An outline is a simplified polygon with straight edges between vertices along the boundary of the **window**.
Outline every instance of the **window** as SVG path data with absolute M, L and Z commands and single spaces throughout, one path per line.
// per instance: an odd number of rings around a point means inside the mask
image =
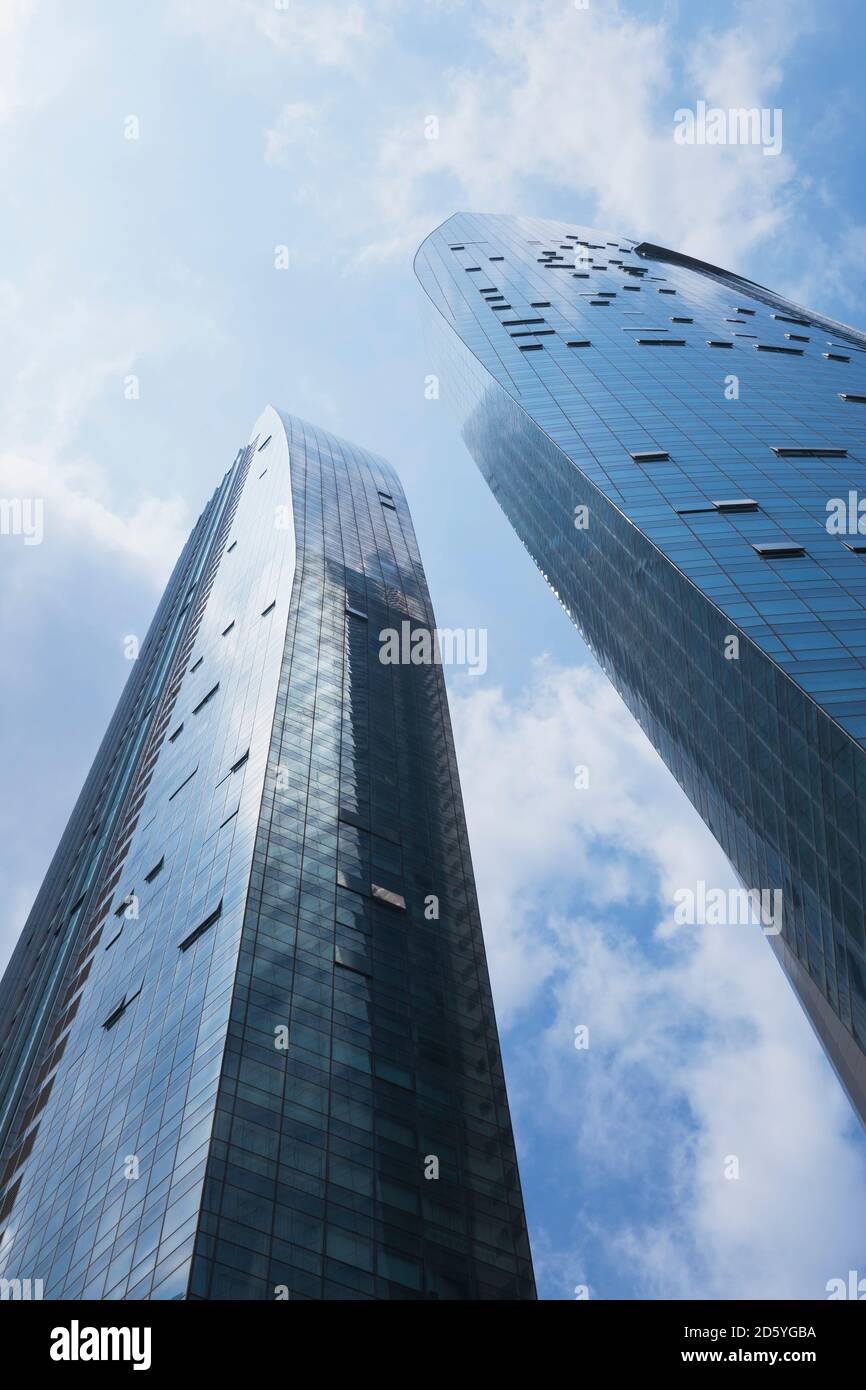
M 542 336 L 555 336 L 555 330 L 551 329 L 531 329 L 527 330 L 521 330 L 509 334 L 513 338 L 533 337 Z
M 143 985 L 143 971 L 133 978 L 124 994 L 103 1022 L 102 1026 L 107 1030 L 112 1028 L 130 1005 L 141 992 Z
M 20 1176 L 8 1189 L 0 1202 L 0 1222 L 4 1221 L 13 1208 L 15 1203 L 22 1179 Z M 12 1022 L 16 1021 L 13 1015 Z
M 531 317 L 512 320 L 503 320 L 503 325 L 511 327 L 546 323 L 544 317 Z
M 215 695 L 219 689 L 219 682 L 217 682 L 211 689 L 199 702 L 192 710 L 192 715 L 197 715 L 200 711 Z
M 639 338 L 635 340 L 638 345 L 655 345 L 659 346 L 666 345 L 675 345 L 679 346 L 686 345 L 686 340 L 671 338 Z
M 222 898 L 215 909 L 190 933 L 179 943 L 179 949 L 183 952 L 187 951 L 221 916 L 223 902 Z
M 794 458 L 817 457 L 835 457 L 840 458 L 847 457 L 847 449 L 827 446 L 807 446 L 803 447 L 771 446 L 772 452 L 781 458 L 790 457 Z
M 169 797 L 169 801 L 173 800 L 188 783 L 197 772 L 197 765 L 178 786 L 175 790 Z
M 263 478 L 266 474 L 268 470 L 266 468 L 259 474 L 259 479 Z
M 677 316 L 672 316 L 670 321 L 674 323 L 693 323 L 694 321 L 693 317 Z
M 809 342 L 811 338 L 807 335 L 803 335 L 790 332 L 785 332 L 785 338 L 792 341 L 805 342 Z
M 125 913 L 127 909 L 132 903 L 134 899 L 134 890 L 126 895 L 120 902 L 119 906 L 115 910 L 114 915 L 119 918 Z
M 530 307 L 551 307 L 550 301 L 539 301 L 531 303 Z
M 226 628 L 222 631 L 221 635 L 224 637 L 229 634 L 235 625 L 235 620 L 232 620 Z
M 145 882 L 148 883 L 152 882 L 162 870 L 164 866 L 164 855 L 151 869 L 145 876 Z
M 231 553 L 236 547 L 238 541 L 233 541 L 228 547 L 226 553 Z
M 753 512 L 758 510 L 758 506 L 757 502 L 749 498 L 736 498 L 714 501 L 713 506 L 717 511 L 734 513 L 743 512 Z
M 125 1010 L 126 1006 L 122 1000 L 103 1022 L 102 1027 L 107 1030 L 111 1029 L 120 1018 Z
M 753 309 L 740 306 L 735 306 L 735 312 L 741 315 L 746 314 L 744 315 L 754 316 L 757 312 Z
M 566 346 L 570 348 L 587 347 L 591 346 L 591 340 L 568 340 Z
M 644 463 L 669 460 L 670 457 L 669 452 L 661 450 L 650 450 L 648 451 L 632 451 L 630 456 L 635 462 Z
M 336 944 L 334 950 L 334 959 L 336 964 L 344 968 L 367 977 L 373 976 L 369 958 L 361 953 L 348 950 L 340 944 Z
M 793 542 L 777 542 L 772 543 L 753 544 L 753 549 L 764 558 L 781 558 L 801 556 L 805 555 L 805 548 Z
M 183 721 L 174 731 L 169 737 L 169 742 L 174 743 L 183 731 L 184 726 Z
M 374 883 L 370 885 L 373 898 L 401 911 L 406 911 L 406 899 L 401 895 Z
M 848 550 L 854 553 L 866 553 L 866 541 L 861 542 L 847 541 L 843 541 L 843 543 Z
M 258 446 L 257 452 L 263 451 L 271 441 L 273 435 L 268 435 L 264 441 Z
M 822 357 L 828 360 L 844 362 L 850 362 L 850 356 L 846 355 L 829 352 L 822 353 Z
M 660 288 L 658 291 L 659 294 L 675 294 L 677 290 L 670 288 Z
M 765 352 L 770 352 L 778 354 L 797 355 L 803 355 L 804 350 L 776 345 L 755 343 L 753 346 L 755 350 Z
M 194 664 L 190 668 L 190 673 L 194 672 L 199 669 L 203 662 L 203 656 L 198 658 Z
M 543 350 L 543 345 L 535 343 L 530 344 L 519 344 L 519 350 L 523 352 L 538 350 Z
M 276 605 L 276 600 L 274 600 L 261 612 L 261 616 L 265 616 L 271 613 L 274 609 Z
M 248 760 L 249 756 L 249 748 L 231 765 L 230 769 L 230 773 L 234 774 L 243 767 Z
M 345 606 L 345 612 L 349 615 L 364 621 L 368 621 L 368 617 L 367 613 L 360 610 L 347 603 Z
M 714 348 L 732 348 L 733 345 L 732 341 L 726 340 L 707 340 L 707 345 L 708 345 Z
M 812 327 L 810 321 L 800 318 L 787 316 L 783 314 L 774 313 L 770 316 L 775 320 L 796 325 Z
M 628 292 L 640 292 L 640 286 L 634 286 L 624 285 L 622 287 L 623 291 Z
M 843 401 L 855 403 L 866 403 L 866 395 L 861 395 L 849 393 L 839 393 L 839 396 Z

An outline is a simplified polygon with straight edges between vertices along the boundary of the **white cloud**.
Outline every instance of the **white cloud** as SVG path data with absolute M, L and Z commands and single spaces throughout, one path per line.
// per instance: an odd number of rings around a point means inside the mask
M 523 936 L 540 883 L 580 880 L 588 905 L 598 911 L 638 898 L 652 900 L 660 892 L 673 907 L 673 888 L 689 883 L 692 865 L 703 861 L 706 880 L 725 885 L 735 880 L 723 855 L 692 813 L 658 757 L 608 681 L 587 666 L 563 671 L 542 661 L 537 667 L 532 687 L 513 705 L 496 689 L 480 690 L 470 698 L 459 693 L 452 701 L 461 742 L 461 776 L 467 785 L 480 789 L 467 800 L 472 846 L 496 846 L 496 853 L 483 855 L 478 866 L 479 880 L 496 928 L 492 954 L 499 1011 L 505 1016 L 528 1003 L 527 983 L 548 969 L 537 942 Z M 587 766 L 591 786 L 581 790 L 574 786 L 576 766 Z M 657 878 L 646 881 L 647 855 Z
M 667 18 L 639 19 L 615 6 L 591 5 L 585 10 L 543 0 L 523 0 L 506 11 L 488 3 L 476 26 L 478 40 L 487 50 L 480 61 L 459 67 L 443 78 L 440 101 L 431 108 L 439 118 L 439 139 L 425 140 L 421 108 L 401 120 L 381 141 L 375 190 L 382 227 L 389 231 L 371 240 L 363 254 L 368 260 L 408 251 L 417 243 L 420 226 L 428 229 L 457 208 L 502 212 L 520 211 L 529 188 L 560 189 L 564 215 L 629 234 L 658 237 L 685 251 L 736 266 L 752 246 L 786 225 L 794 192 L 795 163 L 788 153 L 769 159 L 755 146 L 682 146 L 673 141 L 675 108 L 717 95 L 767 106 L 779 82 L 781 60 L 802 32 L 809 13 L 804 4 L 766 5 L 759 19 L 739 20 L 739 9 L 729 30 L 703 36 L 689 51 L 687 80 L 676 79 L 679 37 Z
M 307 101 L 289 103 L 282 108 L 273 125 L 265 134 L 265 162 L 274 166 L 287 165 L 290 150 L 300 144 L 308 151 L 316 133 L 315 116 L 315 108 Z
M 35 498 L 42 502 L 44 535 L 41 544 L 53 547 L 59 543 L 89 551 L 94 546 L 107 556 L 118 556 L 136 567 L 156 588 L 164 584 L 188 534 L 190 523 L 186 504 L 181 497 L 160 498 L 144 492 L 125 515 L 113 510 L 106 498 L 108 490 L 106 476 L 87 462 L 62 464 L 53 456 L 37 457 L 6 453 L 0 455 L 0 498 Z M 2 537 L 8 561 L 12 546 L 19 546 L 18 538 Z M 11 572 L 7 571 L 6 602 L 11 598 Z M 28 562 L 21 540 L 19 560 Z M 21 579 L 27 582 L 27 572 L 22 569 Z
M 40 498 L 44 511 L 44 539 L 39 551 L 40 563 L 54 558 L 67 571 L 78 548 L 90 553 L 94 547 L 128 562 L 154 587 L 164 584 L 191 524 L 186 506 L 179 496 L 159 497 L 143 486 L 136 489 L 127 471 L 101 469 L 77 442 L 96 408 L 103 409 L 111 398 L 122 402 L 125 379 L 166 348 L 215 340 L 216 329 L 201 322 L 195 312 L 160 314 L 153 310 L 130 307 L 120 314 L 110 304 L 78 298 L 45 308 L 45 287 L 36 276 L 22 289 L 6 283 L 2 294 L 10 305 L 10 329 L 0 351 L 6 389 L 0 395 L 0 425 L 6 447 L 0 457 L 0 498 Z M 14 572 L 25 589 L 32 582 L 32 554 L 12 538 L 6 536 L 6 602 L 25 603 L 26 593 L 12 584 Z M 126 495 L 123 504 L 111 499 L 118 490 Z M 128 410 L 140 408 L 130 401 Z
M 514 1030 L 516 1062 L 508 1076 L 513 1111 L 534 1158 L 548 1147 L 562 1212 L 574 1211 L 574 1227 L 535 1232 L 539 1268 L 567 1298 L 576 1283 L 598 1284 L 600 1259 L 647 1297 L 823 1297 L 826 1281 L 856 1266 L 858 1224 L 866 1215 L 863 1148 L 849 1107 L 766 941 L 755 927 L 670 928 L 674 889 L 702 878 L 710 885 L 734 886 L 733 873 L 713 840 L 604 677 L 590 668 L 563 670 L 542 662 L 522 696 L 510 703 L 497 691 L 458 692 L 451 701 L 485 933 L 499 1021 Z M 573 788 L 571 770 L 578 761 L 589 765 L 590 788 Z M 590 1050 L 574 1050 L 574 1027 L 590 1026 Z M 739 1180 L 725 1178 L 725 1159 L 734 1154 L 740 1162 Z
M 27 100 L 27 84 L 22 80 L 21 65 L 21 51 L 26 38 L 27 30 L 37 8 L 38 0 L 0 0 L 0 119 L 6 119 L 21 107 Z
M 147 363 L 169 352 L 211 352 L 227 338 L 223 327 L 209 311 L 201 312 L 194 298 L 179 292 L 175 269 L 170 293 L 156 306 L 129 301 L 119 307 L 107 296 L 64 293 L 62 280 L 44 266 L 35 266 L 24 285 L 5 284 L 0 291 L 7 303 L 9 328 L 0 345 L 0 362 L 3 366 L 0 411 L 6 446 L 43 441 L 58 452 L 69 445 L 95 404 L 112 392 L 121 400 L 127 374 L 144 374 Z
M 63 13 L 61 7 L 53 6 L 47 12 L 40 0 L 0 0 L 0 120 L 17 133 L 15 122 L 21 116 L 44 107 L 64 92 L 73 76 L 93 60 L 94 40 L 78 15 L 70 16 Z
M 386 0 L 371 4 L 352 0 L 347 3 L 329 3 L 325 0 L 272 0 L 222 0 L 215 5 L 212 0 L 181 0 L 171 8 L 171 22 L 235 57 L 241 44 L 264 40 L 287 58 L 301 64 L 314 63 L 323 67 L 352 68 L 363 62 L 368 52 L 387 32 L 385 17 L 391 6 Z

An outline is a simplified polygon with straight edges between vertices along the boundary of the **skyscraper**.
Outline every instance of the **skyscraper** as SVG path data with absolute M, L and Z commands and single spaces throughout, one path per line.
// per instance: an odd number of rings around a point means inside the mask
M 398 479 L 387 462 L 268 407 L 206 507 L 176 567 L 0 988 L 3 1148 L 0 1163 L 0 1277 L 43 1280 L 45 1298 L 370 1299 L 531 1299 L 536 1295 L 441 666 L 381 662 L 379 633 L 404 623 L 429 630 L 435 622 L 409 513 Z
M 628 706 L 722 846 L 744 886 L 782 905 L 760 921 L 859 1116 L 866 1116 L 866 514 L 866 336 L 725 270 L 650 243 L 563 223 L 505 216 L 457 214 L 428 236 L 416 256 L 416 273 L 429 299 L 442 395 L 456 406 L 465 442 L 521 540 Z

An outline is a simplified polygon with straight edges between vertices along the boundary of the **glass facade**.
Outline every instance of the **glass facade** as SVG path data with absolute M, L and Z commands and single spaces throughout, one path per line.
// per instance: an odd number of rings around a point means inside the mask
M 782 891 L 782 931 L 769 938 L 861 1119 L 866 1119 L 866 536 L 858 530 L 859 498 L 866 498 L 866 336 L 729 272 L 655 245 L 603 231 L 532 218 L 460 214 L 428 236 L 416 256 L 416 273 L 426 294 L 443 395 L 455 404 L 464 439 L 513 527 L 603 668 L 723 848 L 745 887 Z
M 429 629 L 435 624 L 411 520 L 397 477 L 386 462 L 269 407 L 210 501 L 185 547 L 0 988 L 0 1278 L 42 1279 L 46 1299 L 532 1299 L 536 1294 L 441 666 L 383 664 L 378 634 L 405 621 Z

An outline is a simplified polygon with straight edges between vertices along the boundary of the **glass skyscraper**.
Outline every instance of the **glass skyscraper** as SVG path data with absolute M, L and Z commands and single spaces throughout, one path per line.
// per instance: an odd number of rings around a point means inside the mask
M 429 301 L 441 395 L 455 405 L 467 445 L 516 532 L 618 691 L 725 851 L 745 888 L 782 894 L 781 932 L 767 935 L 859 1116 L 866 1117 L 866 514 L 866 345 L 866 336 L 730 272 L 647 242 L 560 222 L 496 215 L 456 215 L 427 237 L 416 256 L 416 272 Z
M 533 1299 L 536 1294 L 441 665 L 383 664 L 379 633 L 389 628 L 433 629 L 434 618 L 408 509 L 396 474 L 386 462 L 269 407 L 213 495 L 180 557 L 0 988 L 0 1278 L 42 1280 L 46 1299 Z

